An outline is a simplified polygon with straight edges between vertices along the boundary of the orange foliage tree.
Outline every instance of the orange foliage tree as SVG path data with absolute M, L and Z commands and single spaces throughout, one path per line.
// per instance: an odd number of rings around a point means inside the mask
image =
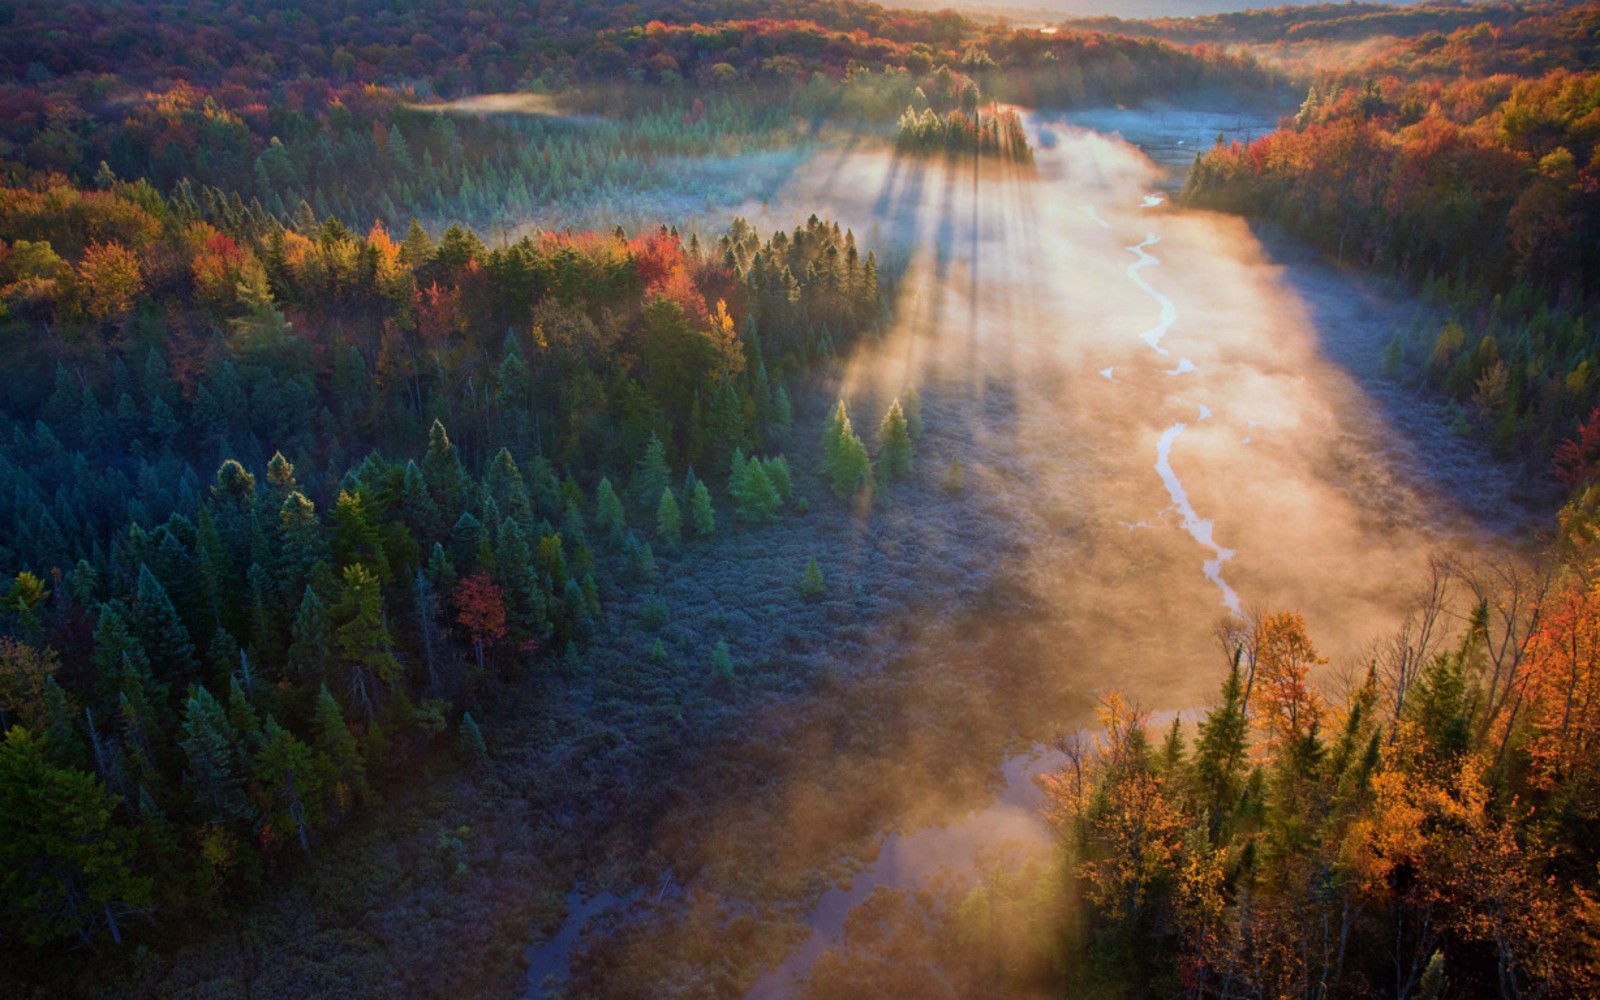
M 130 250 L 116 242 L 96 243 L 89 245 L 76 269 L 77 301 L 84 315 L 96 323 L 113 322 L 125 316 L 144 287 L 138 257 Z

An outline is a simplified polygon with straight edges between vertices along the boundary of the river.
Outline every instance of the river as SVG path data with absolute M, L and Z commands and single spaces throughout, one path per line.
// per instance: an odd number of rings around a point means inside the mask
M 914 385 L 924 400 L 928 432 L 918 443 L 920 475 L 933 478 L 958 459 L 969 489 L 1003 508 L 1012 542 L 994 555 L 994 572 L 1027 595 L 1030 613 L 964 617 L 962 638 L 993 671 L 1027 679 L 1017 696 L 985 691 L 966 715 L 961 701 L 884 734 L 866 758 L 900 769 L 920 790 L 879 808 L 874 859 L 810 899 L 797 945 L 748 992 L 756 1000 L 789 997 L 856 905 L 876 887 L 913 888 L 938 870 L 969 872 L 979 851 L 1006 842 L 1025 854 L 1049 847 L 1032 775 L 1056 762 L 1039 744 L 1051 735 L 1028 703 L 1044 690 L 1083 707 L 1114 686 L 1151 711 L 1181 712 L 1209 703 L 1222 677 L 1214 630 L 1258 608 L 1300 610 L 1330 663 L 1322 680 L 1331 685 L 1402 618 L 1432 552 L 1480 547 L 1526 534 L 1540 512 L 1475 445 L 1452 438 L 1443 412 L 1378 379 L 1376 361 L 1396 324 L 1412 321 L 1416 305 L 1259 235 L 1240 219 L 1173 208 L 1174 160 L 1163 166 L 1120 138 L 1066 121 L 1028 117 L 1037 169 L 990 162 L 944 164 L 848 150 L 817 155 L 769 202 L 744 208 L 758 225 L 791 225 L 813 212 L 843 220 L 865 244 L 900 255 L 893 329 L 849 358 L 840 390 L 866 413 Z M 767 837 L 778 868 L 791 841 L 749 818 L 763 809 L 778 823 L 802 824 L 817 800 L 810 759 L 806 779 L 777 773 L 758 803 L 738 802 L 695 821 L 746 839 Z M 943 792 L 955 779 L 935 765 L 939 740 L 983 748 L 992 786 L 985 802 Z M 909 638 L 901 658 L 943 683 L 963 668 L 948 631 L 932 627 Z M 726 896 L 733 913 L 750 887 L 703 855 L 676 860 L 688 893 Z M 1218 123 L 1162 111 L 1143 120 L 1165 149 L 1193 149 Z M 533 962 L 533 997 L 597 907 L 573 896 L 571 924 Z M 1140 116 L 1123 111 L 1097 125 L 1137 133 Z M 971 734 L 1008 727 L 1009 753 Z M 939 522 L 929 532 L 962 532 L 962 524 Z M 944 811 L 907 802 L 956 802 Z

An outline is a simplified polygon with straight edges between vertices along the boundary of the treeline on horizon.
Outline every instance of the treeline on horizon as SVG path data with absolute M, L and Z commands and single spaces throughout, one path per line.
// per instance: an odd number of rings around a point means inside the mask
M 1523 454 L 1544 467 L 1600 401 L 1595 311 L 1600 295 L 1600 132 L 1594 124 L 1600 111 L 1600 10 L 1595 4 L 1528 6 L 1528 16 L 1502 29 L 1491 21 L 1403 40 L 1369 61 L 1318 75 L 1296 117 L 1251 144 L 1218 145 L 1198 158 L 1183 193 L 1187 203 L 1273 220 L 1339 259 L 1400 277 L 1426 290 L 1433 307 L 1410 328 L 1396 333 L 1383 360 L 1388 370 L 1444 392 L 1459 404 L 1461 428 L 1486 435 L 1501 455 Z
M 728 154 L 796 142 L 796 121 L 853 129 L 891 127 L 907 106 L 942 114 L 989 99 L 1061 106 L 1214 90 L 1257 96 L 1272 93 L 1277 79 L 1244 57 L 1186 51 L 1164 43 L 1076 33 L 1053 36 L 983 27 L 952 14 L 886 13 L 866 5 L 696 3 L 646 16 L 635 6 L 578 4 L 501 8 L 494 17 L 445 4 L 362 11 L 344 4 L 270 13 L 248 24 L 232 22 L 229 7 L 196 1 L 178 22 L 154 4 L 20 5 L 0 31 L 0 167 L 15 179 L 30 171 L 60 171 L 87 187 L 103 161 L 121 178 L 146 179 L 167 195 L 183 180 L 257 202 L 284 221 L 302 199 L 321 215 L 400 226 L 415 215 L 439 226 L 460 219 L 487 229 L 510 213 L 522 217 L 635 188 L 692 183 L 678 157 Z M 536 113 L 433 114 L 449 100 L 502 91 L 548 96 Z
M 1249 45 L 1261 52 L 1291 56 L 1296 45 L 1331 43 L 1347 44 L 1376 40 L 1402 45 L 1413 38 L 1451 35 L 1460 29 L 1476 29 L 1479 25 L 1538 37 L 1550 47 L 1530 56 L 1551 61 L 1582 52 L 1582 40 L 1548 32 L 1547 19 L 1560 9 L 1582 5 L 1583 0 L 1549 0 L 1533 3 L 1498 2 L 1394 4 L 1369 2 L 1326 3 L 1311 5 L 1284 5 L 1181 18 L 1172 17 L 1137 20 L 1112 17 L 1073 17 L 1062 23 L 1072 29 L 1153 38 L 1179 43 Z

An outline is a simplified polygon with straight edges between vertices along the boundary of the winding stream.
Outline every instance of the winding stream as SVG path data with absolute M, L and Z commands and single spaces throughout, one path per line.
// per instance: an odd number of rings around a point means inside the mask
M 1222 576 L 1222 566 L 1237 553 L 1215 542 L 1213 521 L 1199 517 L 1190 501 L 1187 492 L 1172 467 L 1171 459 L 1173 446 L 1189 425 L 1179 421 L 1164 430 L 1157 445 L 1156 469 L 1186 530 L 1195 541 L 1213 551 L 1215 557 L 1203 563 L 1203 574 L 1222 591 L 1222 603 L 1234 616 L 1242 618 L 1243 612 L 1238 594 Z M 1165 356 L 1171 354 L 1160 344 L 1177 320 L 1177 310 L 1172 301 L 1155 290 L 1139 272 L 1144 268 L 1159 265 L 1159 259 L 1145 251 L 1161 239 L 1152 232 L 1142 243 L 1126 248 L 1140 258 L 1126 272 L 1139 288 L 1156 301 L 1160 309 L 1160 323 L 1139 336 L 1156 352 Z M 1198 371 L 1198 367 L 1188 358 L 1181 358 L 1177 368 L 1162 372 L 1170 376 Z M 1161 205 L 1164 199 L 1156 195 L 1147 195 L 1141 207 L 1149 208 Z M 1207 419 L 1212 414 L 1208 406 L 1200 404 L 1200 419 Z
M 1220 615 L 1242 616 L 1243 600 L 1303 611 L 1321 649 L 1339 663 L 1396 624 L 1416 578 L 1436 550 L 1479 543 L 1493 533 L 1447 484 L 1500 481 L 1483 455 L 1452 454 L 1458 468 L 1438 477 L 1411 442 L 1436 432 L 1437 414 L 1392 403 L 1382 408 L 1347 359 L 1379 356 L 1395 322 L 1409 322 L 1414 304 L 1388 301 L 1313 263 L 1282 264 L 1240 220 L 1176 210 L 1157 194 L 1163 171 L 1125 142 L 1066 124 L 1030 118 L 1039 160 L 1036 176 L 986 162 L 949 166 L 844 150 L 807 166 L 771 204 L 746 206 L 757 226 L 790 226 L 812 212 L 837 218 L 867 244 L 903 248 L 893 330 L 852 354 L 841 388 L 860 427 L 912 384 L 923 394 L 928 432 L 916 442 L 919 484 L 872 517 L 902 516 L 931 535 L 958 538 L 971 522 L 917 496 L 941 496 L 944 469 L 959 460 L 972 494 L 1003 510 L 1011 543 L 982 561 L 1025 598 L 1025 614 L 995 620 L 1010 670 L 1042 681 L 1018 690 L 1078 692 L 1077 713 L 1112 686 L 1158 715 L 1209 703 L 1221 678 L 1211 632 Z M 952 784 L 937 753 L 916 754 L 920 741 L 975 745 L 966 729 L 988 728 L 972 766 L 998 765 L 1001 790 L 986 807 L 950 806 L 933 826 L 908 796 L 870 816 L 881 836 L 874 858 L 813 901 L 803 941 L 749 990 L 751 1000 L 791 998 L 825 950 L 840 940 L 849 913 L 876 888 L 913 889 L 939 871 L 970 878 L 979 853 L 1003 844 L 1018 859 L 1050 848 L 1033 776 L 1060 763 L 1037 745 L 1082 716 L 1027 723 L 1032 705 L 959 689 L 931 732 L 925 714 L 884 722 L 873 757 L 849 758 L 843 779 L 878 765 L 909 783 Z M 697 828 L 731 832 L 739 853 L 815 871 L 828 865 L 760 824 L 808 820 L 835 789 L 799 764 L 842 751 L 827 738 L 798 755 L 793 772 L 773 773 L 758 802 L 729 802 L 693 815 Z M 571 898 L 567 926 L 530 953 L 529 996 L 538 998 L 600 916 L 628 907 L 619 897 Z M 676 878 L 739 909 L 760 892 L 710 855 L 663 853 Z M 947 680 L 955 653 L 912 636 L 898 651 L 912 676 Z M 1162 142 L 1184 151 L 1214 135 L 1214 119 L 1197 116 L 1190 131 L 1169 111 L 1160 122 Z M 1002 758 L 1006 747 L 1034 744 L 1034 752 Z M 1117 128 L 1131 129 L 1136 117 L 1118 112 Z

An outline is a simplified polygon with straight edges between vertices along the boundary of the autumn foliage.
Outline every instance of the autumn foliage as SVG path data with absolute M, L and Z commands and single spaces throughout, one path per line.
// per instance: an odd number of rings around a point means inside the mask
M 1052 816 L 1074 860 L 1068 884 L 1088 928 L 1078 942 L 1107 978 L 1162 995 L 1310 996 L 1325 988 L 1354 995 L 1591 996 L 1600 986 L 1600 853 L 1594 833 L 1600 821 L 1600 594 L 1578 574 L 1531 576 L 1503 569 L 1456 567 L 1457 594 L 1480 609 L 1454 647 L 1426 650 L 1427 668 L 1408 677 L 1382 656 L 1337 700 L 1324 695 L 1325 660 L 1317 655 L 1297 613 L 1262 614 L 1234 635 L 1232 671 L 1222 697 L 1188 745 L 1177 722 L 1157 745 L 1145 716 L 1114 693 L 1102 700 L 1095 748 L 1069 740 L 1067 767 L 1042 779 Z M 1246 724 L 1257 733 L 1254 757 L 1244 753 Z
M 466 632 L 473 646 L 479 668 L 483 668 L 484 652 L 507 634 L 505 605 L 503 591 L 486 575 L 482 573 L 463 578 L 458 584 L 454 596 L 457 612 L 456 621 Z

